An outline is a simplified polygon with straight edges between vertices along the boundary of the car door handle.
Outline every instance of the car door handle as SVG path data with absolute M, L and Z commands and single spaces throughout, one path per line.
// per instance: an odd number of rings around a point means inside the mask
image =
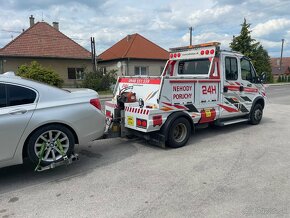
M 17 109 L 12 111 L 8 114 L 15 115 L 17 115 L 24 114 L 28 111 L 24 109 Z

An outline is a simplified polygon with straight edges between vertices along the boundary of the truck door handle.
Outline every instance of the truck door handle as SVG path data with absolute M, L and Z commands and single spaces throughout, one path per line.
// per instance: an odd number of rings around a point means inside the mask
M 228 92 L 228 87 L 224 86 L 223 91 L 224 92 Z
M 12 111 L 8 114 L 15 115 L 17 115 L 24 114 L 28 111 L 24 109 L 17 109 Z
M 242 86 L 239 87 L 240 92 L 244 91 L 244 87 Z

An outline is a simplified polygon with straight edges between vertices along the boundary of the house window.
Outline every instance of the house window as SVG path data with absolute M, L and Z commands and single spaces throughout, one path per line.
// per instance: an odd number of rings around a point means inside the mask
M 148 73 L 147 68 L 149 67 L 139 66 L 135 66 L 135 75 L 147 75 Z
M 101 67 L 100 70 L 103 74 L 104 75 L 105 75 L 107 71 L 106 67 Z
M 68 79 L 71 79 L 80 80 L 84 79 L 84 68 L 68 68 Z

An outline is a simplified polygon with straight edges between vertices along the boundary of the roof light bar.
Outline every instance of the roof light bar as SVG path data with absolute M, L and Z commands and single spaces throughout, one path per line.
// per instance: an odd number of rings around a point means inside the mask
M 169 52 L 179 51 L 191 49 L 196 48 L 198 48 L 212 46 L 216 46 L 216 47 L 220 46 L 220 43 L 218 42 L 211 42 L 207 43 L 204 43 L 195 45 L 187 46 L 172 48 L 168 49 L 171 51 Z

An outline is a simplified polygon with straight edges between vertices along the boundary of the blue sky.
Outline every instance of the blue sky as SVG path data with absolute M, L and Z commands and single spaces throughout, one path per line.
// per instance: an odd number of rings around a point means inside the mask
M 14 38 L 24 29 L 29 27 L 29 16 L 33 14 L 36 22 L 43 20 L 50 24 L 54 21 L 59 22 L 60 31 L 67 35 L 86 48 L 90 50 L 90 36 L 95 37 L 97 54 L 108 48 L 124 37 L 129 34 L 138 33 L 166 49 L 185 45 L 189 44 L 189 39 L 188 26 L 194 27 L 193 36 L 193 43 L 200 43 L 210 41 L 218 41 L 222 43 L 222 47 L 227 49 L 233 35 L 238 35 L 240 31 L 240 25 L 245 17 L 251 25 L 252 37 L 261 42 L 272 57 L 280 57 L 281 39 L 285 38 L 284 51 L 284 56 L 290 56 L 290 0 L 250 0 L 246 1 L 236 0 L 222 0 L 218 1 L 212 0 L 197 1 L 189 0 L 176 0 L 172 1 L 158 0 L 141 0 L 137 1 L 129 0 L 85 0 L 81 1 L 57 0 L 44 0 L 40 1 L 30 0 L 7 0 L 1 2 L 0 15 L 0 48 L 4 46 Z

